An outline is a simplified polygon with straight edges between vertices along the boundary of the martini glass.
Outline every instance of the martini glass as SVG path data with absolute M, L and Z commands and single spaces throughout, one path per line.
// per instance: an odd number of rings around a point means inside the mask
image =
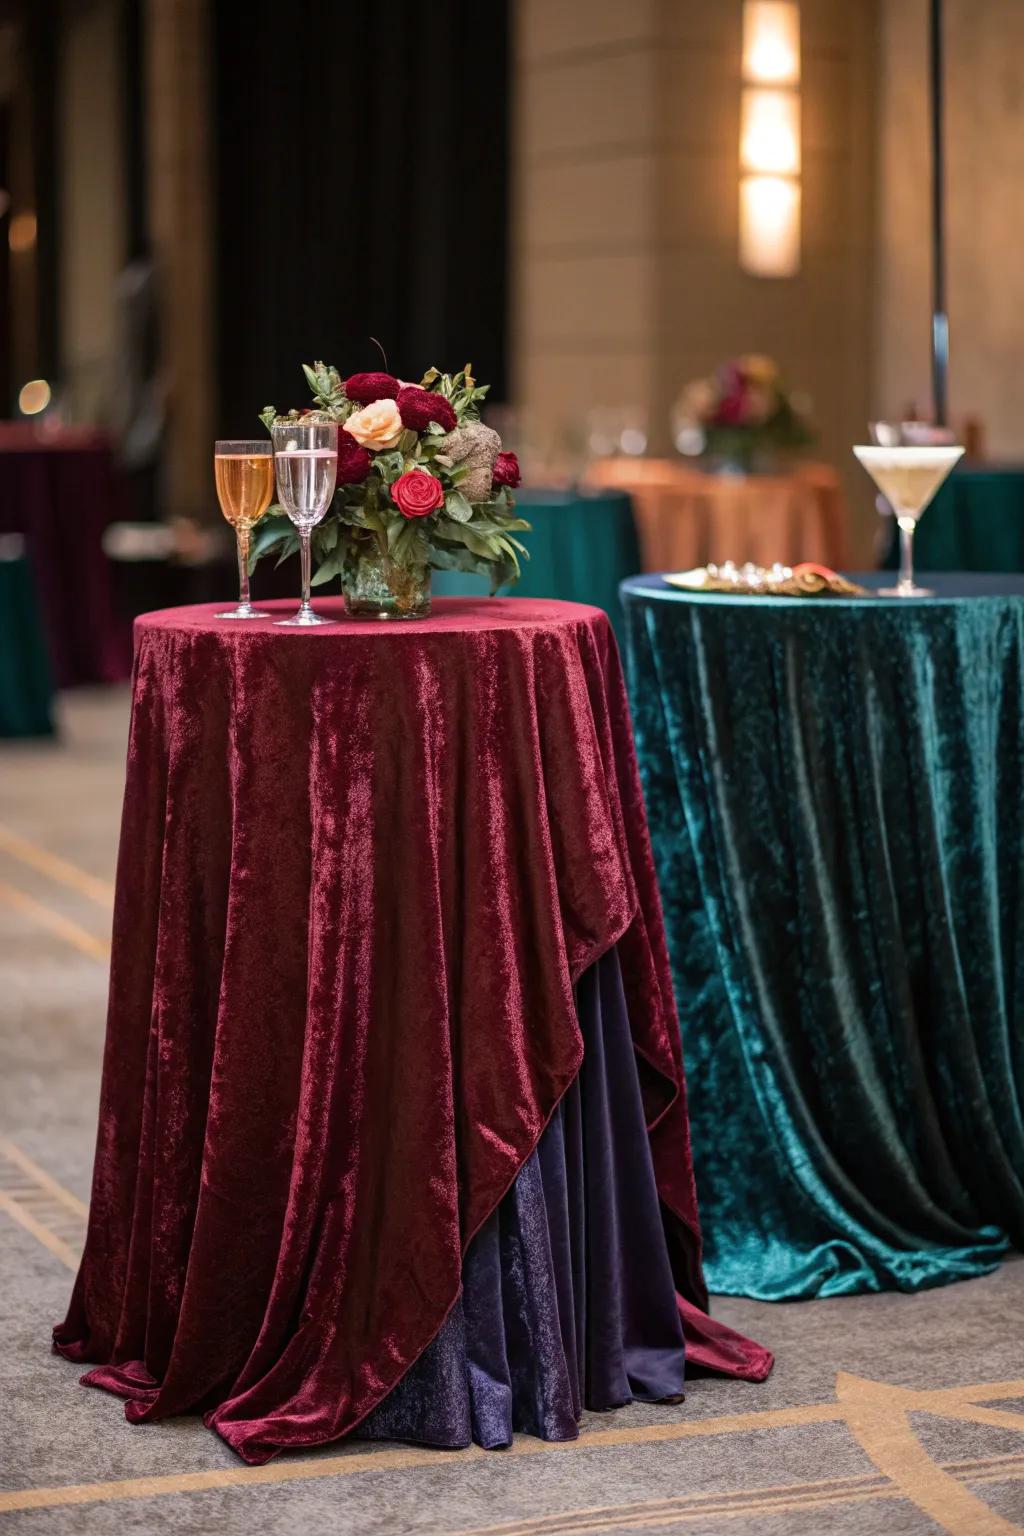
M 918 520 L 964 451 L 962 446 L 939 444 L 908 444 L 901 441 L 887 442 L 877 427 L 874 434 L 882 440 L 874 445 L 854 447 L 853 452 L 892 507 L 900 532 L 900 564 L 897 585 L 893 588 L 882 589 L 879 595 L 912 598 L 934 595 L 930 590 L 916 585 L 913 572 L 913 537 Z

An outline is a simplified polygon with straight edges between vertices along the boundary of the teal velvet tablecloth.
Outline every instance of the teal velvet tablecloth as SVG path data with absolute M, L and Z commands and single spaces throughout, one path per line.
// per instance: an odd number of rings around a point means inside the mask
M 1024 577 L 936 577 L 934 600 L 791 600 L 683 595 L 651 576 L 624 583 L 627 667 L 637 743 L 679 1001 L 709 1283 L 713 1291 L 775 1299 L 925 1287 L 991 1270 L 1011 1242 L 1024 1242 Z
M 22 541 L 14 536 L 0 536 L 0 738 L 43 736 L 53 733 L 51 669 L 31 567 L 22 550 Z
M 915 562 L 923 569 L 941 571 L 1024 572 L 1024 466 L 964 466 L 956 470 L 921 517 L 915 536 Z M 895 532 L 886 565 L 894 570 L 898 563 Z
M 618 596 L 619 582 L 640 569 L 640 556 L 629 496 L 616 492 L 580 494 L 551 491 L 523 491 L 515 494 L 522 515 L 532 524 L 532 532 L 521 536 L 529 551 L 529 560 L 523 562 L 521 579 L 506 595 L 551 598 L 587 603 L 606 610 L 621 638 L 621 612 Z M 432 586 L 437 595 L 477 595 L 488 591 L 486 578 L 454 572 L 434 572 Z

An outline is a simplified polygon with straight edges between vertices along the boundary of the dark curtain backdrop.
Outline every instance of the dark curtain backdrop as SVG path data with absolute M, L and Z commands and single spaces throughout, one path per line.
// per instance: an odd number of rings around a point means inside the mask
M 298 364 L 321 357 L 345 373 L 381 367 L 371 335 L 383 343 L 391 371 L 414 380 L 431 363 L 454 370 L 471 360 L 478 378 L 492 382 L 492 399 L 504 396 L 509 65 L 507 0 L 395 0 L 376 8 L 346 0 L 253 0 L 244 7 L 215 6 L 213 74 L 218 234 L 220 436 L 262 431 L 255 415 L 264 404 L 303 406 L 309 396 Z

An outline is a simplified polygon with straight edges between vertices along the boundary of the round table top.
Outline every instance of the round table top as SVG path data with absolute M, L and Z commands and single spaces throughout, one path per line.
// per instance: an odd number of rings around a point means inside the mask
M 594 463 L 587 471 L 587 480 L 592 487 L 602 488 L 655 486 L 675 488 L 710 495 L 734 495 L 738 493 L 761 492 L 765 486 L 797 482 L 837 488 L 839 483 L 838 472 L 829 464 L 796 458 L 786 465 L 771 473 L 727 473 L 709 469 L 699 462 L 686 459 L 661 459 L 623 455 Z
M 744 593 L 688 591 L 668 584 L 660 573 L 635 577 L 621 583 L 620 593 L 627 600 L 754 606 L 769 612 L 780 607 L 813 608 L 817 611 L 886 606 L 933 608 L 940 605 L 993 598 L 1011 599 L 1024 598 L 1024 576 L 1010 573 L 916 573 L 916 580 L 932 592 L 928 597 L 909 599 L 881 595 L 879 589 L 891 587 L 895 579 L 894 572 L 849 573 L 849 579 L 868 589 L 866 596 L 838 597 L 765 596 Z
M 255 606 L 271 615 L 266 619 L 239 621 L 219 619 L 215 616 L 236 599 L 228 596 L 219 603 L 182 606 L 143 614 L 135 620 L 136 630 L 205 632 L 232 638 L 276 636 L 283 642 L 311 641 L 324 642 L 340 638 L 375 638 L 398 635 L 423 637 L 435 633 L 480 633 L 558 627 L 608 620 L 604 611 L 590 605 L 538 598 L 476 597 L 435 598 L 428 618 L 381 621 L 366 617 L 348 618 L 341 597 L 317 597 L 314 592 L 314 611 L 331 620 L 331 624 L 304 628 L 279 626 L 276 621 L 294 614 L 299 599 L 253 599 Z

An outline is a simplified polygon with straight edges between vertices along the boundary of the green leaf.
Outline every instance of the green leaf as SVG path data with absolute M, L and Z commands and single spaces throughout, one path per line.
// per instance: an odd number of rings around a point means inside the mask
M 311 586 L 320 587 L 341 574 L 346 559 L 346 551 L 335 551 L 320 563 L 311 581 Z
M 290 521 L 278 507 L 271 507 L 258 524 L 252 536 L 250 547 L 252 564 L 286 538 L 294 535 L 294 528 Z
M 277 417 L 277 412 L 276 407 L 269 405 L 264 407 L 259 414 L 259 418 L 263 423 L 269 435 Z
M 396 449 L 385 452 L 377 455 L 374 462 L 374 467 L 384 484 L 390 486 L 405 470 L 404 455 Z
M 325 557 L 337 547 L 340 530 L 338 522 L 334 518 L 329 518 L 321 523 L 313 532 L 312 540 L 313 548 L 317 555 Z
M 302 369 L 312 394 L 316 395 L 319 391 L 318 379 L 317 374 L 314 368 L 307 364 L 303 363 Z
M 459 489 L 453 489 L 445 495 L 445 509 L 449 517 L 459 524 L 466 524 L 473 516 L 473 506 Z

